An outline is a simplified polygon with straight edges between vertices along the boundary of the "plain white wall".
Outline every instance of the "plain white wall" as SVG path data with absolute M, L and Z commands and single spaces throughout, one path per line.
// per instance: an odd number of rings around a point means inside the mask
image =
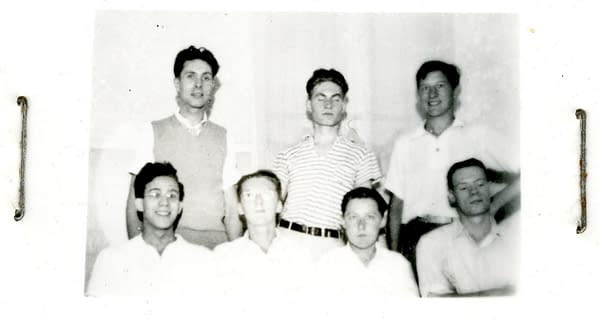
M 150 130 L 149 122 L 172 114 L 175 110 L 172 64 L 178 51 L 192 44 L 209 48 L 216 56 L 221 66 L 218 76 L 221 82 L 211 118 L 228 129 L 231 142 L 238 151 L 236 158 L 242 172 L 270 166 L 277 152 L 294 143 L 312 128 L 305 115 L 305 83 L 315 68 L 335 68 L 343 73 L 349 84 L 348 124 L 377 154 L 385 171 L 392 141 L 398 134 L 422 121 L 416 109 L 415 72 L 425 60 L 440 59 L 457 64 L 462 72 L 462 88 L 458 115 L 468 121 L 483 121 L 503 132 L 508 140 L 514 142 L 514 157 L 519 154 L 519 78 L 518 17 L 510 14 L 372 14 L 350 13 L 249 13 L 129 12 L 105 11 L 96 14 L 91 120 L 90 167 L 87 260 L 88 271 L 98 251 L 109 244 L 126 240 L 124 208 L 128 185 L 127 165 L 135 151 L 139 130 Z

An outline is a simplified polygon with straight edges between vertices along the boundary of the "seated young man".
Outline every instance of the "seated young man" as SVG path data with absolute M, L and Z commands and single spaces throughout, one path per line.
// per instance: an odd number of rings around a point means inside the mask
M 518 216 L 513 216 L 497 225 L 490 210 L 491 198 L 487 176 L 487 169 L 481 161 L 472 158 L 452 165 L 447 174 L 447 182 L 449 190 L 449 201 L 455 208 L 459 218 L 450 224 L 438 228 L 423 236 L 417 246 L 416 259 L 421 296 L 491 296 L 513 294 L 517 279 L 518 229 L 515 223 Z
M 288 238 L 278 236 L 276 216 L 282 207 L 281 198 L 281 184 L 276 175 L 270 171 L 264 170 L 259 171 L 243 176 L 236 185 L 239 202 L 238 207 L 239 216 L 247 223 L 247 230 L 244 236 L 233 241 L 221 244 L 214 249 L 215 258 L 224 281 L 230 282 L 233 286 L 225 286 L 227 290 L 232 289 L 237 293 L 250 291 L 253 295 L 259 292 L 272 294 L 281 290 L 288 292 L 295 290 L 302 282 L 302 275 L 311 267 L 312 257 L 309 251 L 300 244 Z
M 198 288 L 206 288 L 213 271 L 212 253 L 206 248 L 188 243 L 183 237 L 175 234 L 176 223 L 182 214 L 183 207 L 184 189 L 177 176 L 175 168 L 169 163 L 147 163 L 137 175 L 134 184 L 135 202 L 143 226 L 142 233 L 122 244 L 109 247 L 101 251 L 95 263 L 87 290 L 87 294 L 93 296 L 116 295 L 164 295 L 193 293 L 197 295 Z
M 402 255 L 377 245 L 377 241 L 380 229 L 385 227 L 385 214 L 387 204 L 376 190 L 363 187 L 359 187 L 346 193 L 342 201 L 341 208 L 343 215 L 343 225 L 347 241 L 346 246 L 333 249 L 324 255 L 319 262 L 318 268 L 324 280 L 337 292 L 350 295 L 384 297 L 419 297 L 418 290 L 410 264 Z

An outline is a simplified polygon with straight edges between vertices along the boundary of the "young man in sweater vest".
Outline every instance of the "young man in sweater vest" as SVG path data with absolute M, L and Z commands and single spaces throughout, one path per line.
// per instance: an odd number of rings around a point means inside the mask
M 227 240 L 227 229 L 230 239 L 240 235 L 241 225 L 236 214 L 227 216 L 234 219 L 224 218 L 226 212 L 235 212 L 236 197 L 232 187 L 237 178 L 232 160 L 233 156 L 227 146 L 227 133 L 225 129 L 209 120 L 207 112 L 211 105 L 218 82 L 216 76 L 219 70 L 219 63 L 207 48 L 190 46 L 177 54 L 174 65 L 174 84 L 177 95 L 178 112 L 166 118 L 152 122 L 153 136 L 152 142 L 147 141 L 147 154 L 137 161 L 137 165 L 150 161 L 168 161 L 178 169 L 180 178 L 188 190 L 185 212 L 176 231 L 188 241 L 211 248 Z M 142 226 L 136 214 L 131 187 L 127 208 L 127 230 L 129 239 L 139 233 Z M 135 177 L 132 173 L 132 186 Z

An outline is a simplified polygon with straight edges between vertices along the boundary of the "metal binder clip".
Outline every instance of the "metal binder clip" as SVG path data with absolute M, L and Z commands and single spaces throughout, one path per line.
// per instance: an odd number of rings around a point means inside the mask
M 21 157 L 20 161 L 19 178 L 19 195 L 18 208 L 16 208 L 14 218 L 15 221 L 20 221 L 24 217 L 25 213 L 25 161 L 26 157 L 27 137 L 27 111 L 28 107 L 27 98 L 23 96 L 19 96 L 17 99 L 17 103 L 21 109 L 21 136 L 20 147 L 21 151 L 20 155 Z
M 580 196 L 581 212 L 581 216 L 576 229 L 577 234 L 581 234 L 586 230 L 587 224 L 586 197 L 586 159 L 585 161 L 586 153 L 586 112 L 582 109 L 577 109 L 575 113 L 577 119 L 580 119 L 581 140 L 580 145 L 580 157 L 579 161 L 580 171 Z

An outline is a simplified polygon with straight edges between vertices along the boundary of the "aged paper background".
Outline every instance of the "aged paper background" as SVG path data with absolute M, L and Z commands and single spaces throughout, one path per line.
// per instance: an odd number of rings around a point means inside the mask
M 84 277 L 86 227 L 88 204 L 88 175 L 94 31 L 94 18 L 96 9 L 221 11 L 225 10 L 359 12 L 503 12 L 519 14 L 521 123 L 523 245 L 521 293 L 517 298 L 477 300 L 419 300 L 407 303 L 364 300 L 364 306 L 337 304 L 316 307 L 294 302 L 273 305 L 271 317 L 297 317 L 307 315 L 314 318 L 354 316 L 388 318 L 400 316 L 487 319 L 533 316 L 594 318 L 594 290 L 599 284 L 599 240 L 594 209 L 596 201 L 593 190 L 597 165 L 594 113 L 599 102 L 596 93 L 599 49 L 595 45 L 595 30 L 599 30 L 590 2 L 561 3 L 507 2 L 491 6 L 461 1 L 448 4 L 407 5 L 397 6 L 375 1 L 348 5 L 337 2 L 304 1 L 301 5 L 284 6 L 276 3 L 222 3 L 189 2 L 162 4 L 132 1 L 124 3 L 101 1 L 86 5 L 63 1 L 48 4 L 23 1 L 18 5 L 3 5 L 0 16 L 2 50 L 0 50 L 1 151 L 2 159 L 0 238 L 4 254 L 0 275 L 1 290 L 0 299 L 1 314 L 22 318 L 86 317 L 104 319 L 108 316 L 141 318 L 185 315 L 193 317 L 252 314 L 234 308 L 236 301 L 207 306 L 196 301 L 113 300 L 85 299 L 82 294 Z M 29 150 L 27 166 L 27 209 L 25 219 L 17 224 L 12 218 L 17 201 L 19 113 L 15 98 L 27 94 L 31 108 L 29 116 Z M 584 235 L 575 235 L 578 214 L 578 122 L 574 115 L 575 108 L 586 108 L 588 113 L 588 196 L 589 228 Z

